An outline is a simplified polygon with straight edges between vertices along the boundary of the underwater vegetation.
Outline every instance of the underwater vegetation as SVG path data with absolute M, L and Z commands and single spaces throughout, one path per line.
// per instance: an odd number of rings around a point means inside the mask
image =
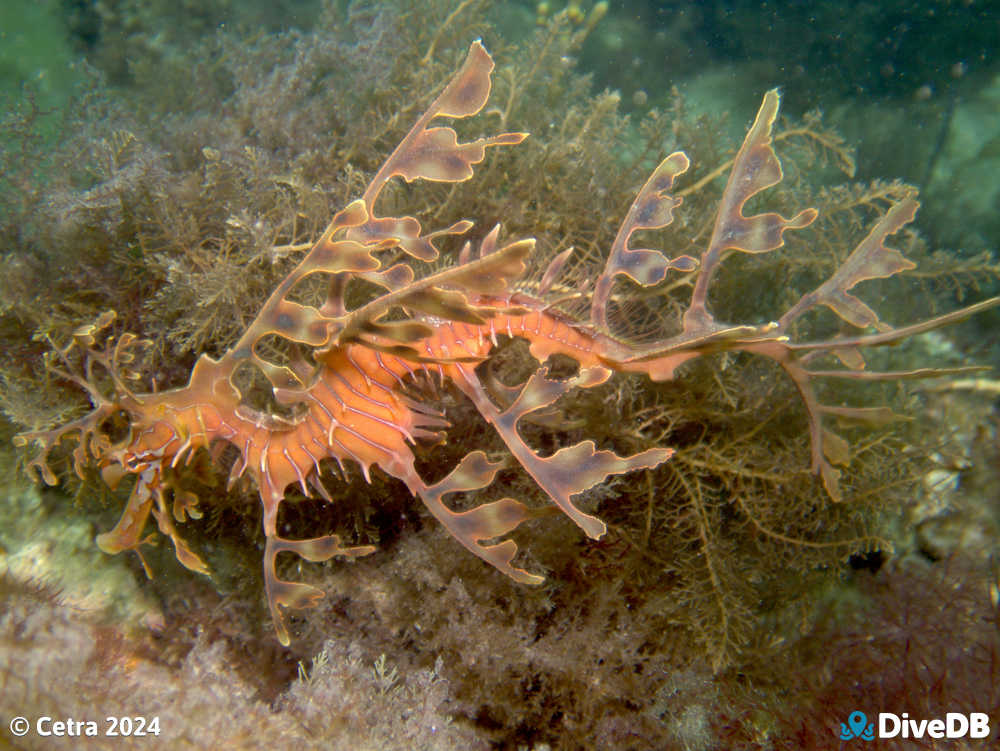
M 843 718 L 825 715 L 826 677 L 794 694 L 807 730 L 791 728 L 782 679 L 829 661 L 799 637 L 829 623 L 825 641 L 855 644 L 832 585 L 848 574 L 843 562 L 888 557 L 900 535 L 889 521 L 964 438 L 927 430 L 919 414 L 930 393 L 905 391 L 899 383 L 970 370 L 942 344 L 929 363 L 894 346 L 1000 304 L 996 297 L 955 309 L 939 302 L 996 272 L 994 266 L 931 254 L 911 225 L 918 208 L 914 188 L 900 183 L 831 183 L 834 170 L 853 175 L 852 153 L 816 116 L 781 124 L 777 91 L 767 92 L 741 146 L 717 143 L 710 123 L 688 120 L 680 100 L 634 125 L 618 113 L 614 93 L 593 95 L 565 61 L 591 30 L 557 14 L 518 51 L 467 43 L 489 29 L 473 12 L 435 28 L 406 22 L 416 7 L 403 3 L 393 12 L 355 5 L 345 17 L 332 8 L 316 31 L 264 37 L 253 44 L 221 36 L 189 73 L 220 107 L 168 115 L 164 102 L 140 101 L 135 109 L 164 125 L 155 135 L 106 95 L 86 101 L 87 124 L 61 148 L 87 155 L 44 185 L 34 181 L 30 106 L 9 118 L 23 148 L 6 152 L 2 233 L 14 252 L 3 259 L 3 408 L 20 427 L 29 471 L 72 492 L 80 509 L 47 495 L 56 510 L 100 518 L 100 549 L 135 552 L 164 610 L 151 635 L 71 613 L 56 618 L 68 643 L 96 629 L 107 638 L 63 672 L 116 671 L 138 689 L 116 697 L 157 706 L 157 693 L 193 685 L 208 671 L 224 678 L 190 700 L 245 718 L 228 742 L 249 745 L 270 718 L 314 738 L 369 726 L 349 712 L 377 693 L 385 714 L 407 722 L 371 730 L 364 743 L 452 747 L 428 728 L 450 728 L 455 746 L 536 744 L 709 748 L 729 737 L 746 747 L 770 747 Z M 38 620 L 59 610 L 58 596 L 7 581 L 4 597 L 20 603 L 3 624 L 22 646 L 46 639 Z M 20 668 L 7 653 L 4 676 L 21 675 L 25 696 L 39 691 L 53 665 L 29 654 Z M 969 625 L 977 657 L 964 682 L 996 679 L 978 655 L 996 654 L 996 632 Z M 839 665 L 871 676 L 898 642 L 885 640 Z M 925 313 L 878 303 L 896 282 Z M 919 577 L 893 563 L 877 575 L 919 592 Z M 317 710 L 357 688 L 335 724 Z M 961 617 L 982 625 L 985 598 Z M 916 620 L 916 640 L 940 632 Z M 169 549 L 199 582 L 170 566 Z M 353 565 L 302 566 L 341 557 Z M 263 552 L 264 582 L 251 571 Z
M 73 469 L 81 480 L 92 465 L 113 489 L 127 475 L 135 476 L 125 511 L 115 528 L 98 536 L 97 543 L 107 553 L 140 552 L 150 512 L 185 567 L 207 575 L 207 565 L 181 536 L 175 524 L 202 517 L 198 496 L 175 480 L 175 470 L 198 449 L 235 450 L 227 486 L 249 474 L 263 504 L 265 590 L 280 642 L 289 644 L 281 608 L 306 608 L 323 594 L 314 587 L 277 578 L 277 555 L 288 551 L 314 562 L 373 553 L 373 545 L 345 546 L 338 534 L 297 540 L 277 535 L 278 513 L 290 486 L 335 502 L 323 483 L 323 462 L 334 459 L 343 478 L 350 460 L 369 482 L 373 466 L 402 481 L 463 546 L 518 582 L 538 585 L 542 578 L 512 564 L 518 546 L 511 540 L 486 545 L 538 514 L 509 496 L 457 512 L 445 505 L 444 496 L 488 488 L 505 462 L 489 460 L 482 450 L 469 451 L 445 478 L 429 483 L 415 470 L 414 439 L 445 441 L 448 423 L 427 397 L 417 401 L 407 393 L 429 389 L 432 376 L 454 383 L 502 438 L 512 456 L 557 506 L 594 540 L 605 536 L 607 525 L 572 501 L 613 475 L 659 467 L 674 451 L 660 446 L 624 458 L 584 440 L 543 457 L 524 440 L 517 425 L 576 389 L 600 386 L 616 371 L 644 373 L 655 381 L 672 380 L 678 367 L 703 355 L 740 350 L 774 359 L 794 383 L 807 411 L 811 464 L 833 502 L 843 501 L 837 466 L 849 463 L 849 444 L 822 424 L 825 417 L 877 422 L 892 419 L 888 408 L 821 404 L 813 382 L 824 377 L 870 381 L 939 376 L 949 371 L 940 368 L 887 371 L 868 370 L 860 350 L 933 330 L 1000 303 L 998 298 L 895 329 L 849 291 L 862 281 L 892 276 L 915 265 L 884 242 L 914 218 L 919 204 L 909 195 L 895 202 L 829 278 L 795 302 L 777 321 L 755 326 L 721 323 L 708 308 L 708 289 L 728 250 L 756 254 L 779 249 L 786 230 L 807 228 L 819 214 L 809 207 L 788 220 L 773 212 L 744 215 L 746 202 L 784 177 L 771 143 L 779 96 L 769 91 L 732 166 L 711 234 L 699 258 L 631 246 L 633 233 L 669 226 L 681 201 L 671 193 L 675 179 L 689 169 L 689 158 L 678 150 L 661 161 L 633 201 L 593 287 L 586 324 L 558 311 L 587 297 L 591 274 L 562 278 L 574 247 L 555 255 L 529 293 L 516 289 L 536 245 L 533 238 L 500 245 L 498 223 L 476 249 L 466 241 L 456 264 L 419 277 L 410 259 L 430 264 L 440 256 L 434 240 L 468 232 L 474 223 L 463 220 L 427 233 L 413 216 L 377 216 L 375 203 L 392 178 L 457 183 L 470 179 L 489 147 L 518 145 L 528 134 L 508 131 L 461 144 L 454 129 L 430 124 L 437 118 L 465 118 L 481 112 L 489 98 L 494 61 L 479 42 L 474 42 L 463 65 L 368 183 L 362 196 L 337 213 L 310 248 L 285 249 L 303 255 L 233 346 L 218 358 L 200 355 L 185 386 L 147 393 L 133 391 L 135 347 L 148 345 L 129 332 L 107 337 L 115 312 L 104 313 L 49 357 L 49 371 L 87 391 L 94 410 L 55 429 L 18 434 L 15 444 L 35 443 L 42 449 L 27 465 L 50 485 L 59 481 L 49 465 L 49 453 L 68 438 L 74 440 Z M 679 333 L 636 344 L 616 336 L 608 319 L 615 276 L 624 276 L 641 288 L 658 286 L 672 271 L 690 277 L 691 297 Z M 538 368 L 520 386 L 503 385 L 503 373 L 489 373 L 497 395 L 492 398 L 476 368 L 493 364 L 490 355 L 502 336 L 525 341 Z M 878 333 L 793 341 L 799 317 L 823 305 L 850 325 Z M 245 400 L 237 371 L 254 366 L 268 383 L 276 405 L 265 412 Z M 550 357 L 574 359 L 579 372 L 569 378 L 549 378 Z M 295 301 L 315 289 L 313 276 L 322 276 L 329 291 L 316 306 Z M 382 289 L 362 302 L 347 305 L 356 280 Z M 825 355 L 833 355 L 841 367 L 811 366 Z

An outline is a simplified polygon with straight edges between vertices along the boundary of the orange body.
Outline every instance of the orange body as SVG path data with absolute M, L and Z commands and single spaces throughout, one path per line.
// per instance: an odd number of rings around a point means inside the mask
M 604 366 L 602 338 L 542 308 L 541 304 L 518 294 L 515 302 L 491 300 L 493 307 L 509 306 L 522 313 L 526 301 L 538 308 L 522 315 L 501 312 L 483 325 L 441 320 L 430 322 L 434 333 L 413 345 L 430 364 L 354 344 L 335 348 L 322 355 L 322 367 L 303 397 L 305 409 L 296 419 L 287 421 L 256 413 L 216 392 L 211 400 L 199 399 L 197 367 L 189 387 L 142 397 L 135 410 L 132 438 L 118 458 L 125 470 L 139 474 L 154 466 L 175 465 L 189 452 L 221 439 L 233 444 L 242 454 L 233 470 L 233 480 L 248 470 L 257 478 L 268 519 L 264 527 L 273 534 L 274 513 L 289 484 L 297 484 L 308 494 L 307 477 L 319 473 L 319 461 L 332 456 L 343 467 L 344 460 L 356 461 L 367 479 L 373 464 L 412 486 L 414 456 L 410 447 L 416 437 L 431 435 L 425 428 L 446 424 L 402 393 L 407 381 L 421 372 L 462 383 L 468 370 L 487 357 L 501 336 L 527 339 L 533 355 L 542 361 L 552 354 L 564 354 L 578 361 L 582 369 Z M 103 537 L 102 548 L 119 550 L 135 545 L 137 537 L 110 534 Z M 128 531 L 142 526 L 130 522 Z

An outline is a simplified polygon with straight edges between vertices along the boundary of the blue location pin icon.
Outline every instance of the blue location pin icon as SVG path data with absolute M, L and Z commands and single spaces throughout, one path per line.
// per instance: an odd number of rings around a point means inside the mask
M 853 733 L 853 738 L 861 737 L 864 732 L 867 721 L 866 715 L 860 711 L 853 711 L 848 718 L 848 723 Z

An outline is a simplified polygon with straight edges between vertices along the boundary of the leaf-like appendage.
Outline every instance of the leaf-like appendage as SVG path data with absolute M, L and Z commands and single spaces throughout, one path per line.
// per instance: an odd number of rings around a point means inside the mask
M 381 296 L 343 317 L 343 327 L 338 336 L 338 342 L 354 341 L 370 321 L 376 321 L 395 307 L 410 307 L 442 318 L 480 325 L 485 317 L 478 312 L 484 309 L 469 302 L 469 294 L 490 295 L 501 295 L 510 291 L 513 282 L 523 274 L 526 268 L 525 259 L 534 248 L 534 239 L 515 242 L 466 264 L 448 268 Z
M 314 347 L 318 347 L 328 342 L 330 335 L 329 325 L 333 321 L 320 313 L 316 308 L 285 300 L 281 300 L 272 310 L 272 319 L 269 333 L 275 333 L 291 341 L 302 343 Z
M 443 290 L 436 287 L 415 292 L 406 296 L 406 307 L 437 318 L 465 323 L 473 325 L 482 325 L 486 320 L 478 313 L 465 294 L 456 290 Z
M 264 558 L 265 589 L 274 626 L 280 643 L 284 646 L 291 644 L 281 608 L 306 608 L 314 606 L 324 595 L 323 591 L 313 586 L 279 579 L 276 572 L 275 564 L 277 555 L 282 552 L 292 552 L 311 562 L 322 562 L 336 556 L 351 558 L 367 555 L 375 551 L 375 547 L 371 545 L 344 547 L 339 536 L 333 535 L 301 540 L 290 540 L 278 537 L 272 533 L 267 536 Z
M 427 261 L 437 258 L 437 251 L 431 240 L 432 235 L 422 236 L 419 222 L 413 217 L 381 218 L 374 216 L 374 205 L 386 183 L 394 177 L 400 177 L 409 182 L 421 179 L 440 182 L 461 182 L 473 177 L 473 167 L 484 159 L 487 147 L 515 145 L 527 138 L 527 133 L 512 132 L 496 134 L 465 143 L 460 143 L 456 132 L 450 127 L 430 127 L 431 121 L 438 117 L 463 118 L 477 114 L 486 103 L 492 86 L 491 74 L 495 66 L 491 57 L 478 40 L 471 45 L 463 66 L 429 108 L 418 120 L 372 179 L 362 198 L 371 216 L 366 225 L 351 231 L 348 236 L 354 239 L 395 238 L 398 245 L 415 258 Z M 451 228 L 455 233 L 466 231 L 471 224 L 461 223 Z
M 180 535 L 173 523 L 169 514 L 160 508 L 153 508 L 152 513 L 157 522 L 159 531 L 170 539 L 174 546 L 176 559 L 188 569 L 197 573 L 208 575 L 209 569 L 201 557 L 197 555 Z
M 428 509 L 463 546 L 513 579 L 522 583 L 539 584 L 544 578 L 511 565 L 518 548 L 513 539 L 491 545 L 483 545 L 482 542 L 508 534 L 531 515 L 529 509 L 515 499 L 505 498 L 461 512 L 453 512 L 445 506 L 442 499 L 445 494 L 481 489 L 489 485 L 503 464 L 490 462 L 482 451 L 474 451 L 464 457 L 457 467 L 440 482 L 430 486 L 410 481 Z
M 548 457 L 541 457 L 522 439 L 517 429 L 517 422 L 528 413 L 547 407 L 572 388 L 593 386 L 605 381 L 610 372 L 599 368 L 582 370 L 576 377 L 565 380 L 547 379 L 547 368 L 541 368 L 527 381 L 514 401 L 506 410 L 501 411 L 495 407 L 474 372 L 460 365 L 461 377 L 456 383 L 469 397 L 483 416 L 492 423 L 512 453 L 528 473 L 559 507 L 570 518 L 591 538 L 598 539 L 606 532 L 606 525 L 598 518 L 582 511 L 572 501 L 572 496 L 590 489 L 608 476 L 643 468 L 652 468 L 669 459 L 673 453 L 672 449 L 654 448 L 629 457 L 621 457 L 609 451 L 597 451 L 593 442 L 588 440 L 561 450 Z
M 494 67 L 493 60 L 480 41 L 476 40 L 471 45 L 463 65 L 436 100 L 432 108 L 436 116 L 463 118 L 477 114 L 485 105 L 488 100 L 491 89 L 490 75 Z
M 394 165 L 393 175 L 401 177 L 408 182 L 423 179 L 440 182 L 461 182 L 473 177 L 473 165 L 480 163 L 485 158 L 485 150 L 488 146 L 515 145 L 524 140 L 524 135 L 519 133 L 505 133 L 467 143 L 460 143 L 456 132 L 450 127 L 432 127 L 415 134 L 403 159 L 398 159 Z
M 149 482 L 140 477 L 133 487 L 125 508 L 115 527 L 111 530 L 97 535 L 96 540 L 98 547 L 104 552 L 112 555 L 127 550 L 137 550 L 143 541 L 141 536 L 152 508 L 153 500 Z
M 372 252 L 394 245 L 396 243 L 387 243 L 383 245 L 346 240 L 330 241 L 324 239 L 317 243 L 309 253 L 301 266 L 302 275 L 296 275 L 300 278 L 317 273 L 335 274 L 342 273 L 358 273 L 378 270 L 382 264 L 372 256 Z
M 747 201 L 759 192 L 780 182 L 783 176 L 781 166 L 772 144 L 772 129 L 777 116 L 780 101 L 779 92 L 775 88 L 766 94 L 752 126 L 739 150 L 723 193 L 710 242 L 701 259 L 701 269 L 692 295 L 691 304 L 684 317 L 684 332 L 703 331 L 713 328 L 714 320 L 707 308 L 707 294 L 712 277 L 723 257 L 723 251 L 730 249 L 751 253 L 768 252 L 781 247 L 784 242 L 782 235 L 786 229 L 803 229 L 816 219 L 818 212 L 811 208 L 804 209 L 789 220 L 774 212 L 745 217 L 742 212 Z
M 915 264 L 903 256 L 898 250 L 887 247 L 884 243 L 888 236 L 894 234 L 914 219 L 920 204 L 913 198 L 909 197 L 893 205 L 864 239 L 830 278 L 813 291 L 806 294 L 782 317 L 780 324 L 781 330 L 786 330 L 789 324 L 808 310 L 820 304 L 828 307 L 845 321 L 859 328 L 872 326 L 883 332 L 891 330 L 869 306 L 848 291 L 861 281 L 878 278 L 886 278 L 900 272 L 915 268 Z
M 423 235 L 421 225 L 416 218 L 410 216 L 396 217 L 372 218 L 362 226 L 350 230 L 346 237 L 364 243 L 384 243 L 388 246 L 398 246 L 413 258 L 427 262 L 435 260 L 439 254 L 433 240 L 439 236 L 463 234 L 473 226 L 472 222 L 460 221 L 445 229 Z
M 109 419 L 122 409 L 125 402 L 133 403 L 138 400 L 126 383 L 131 371 L 123 366 L 133 363 L 136 358 L 135 350 L 150 343 L 128 332 L 116 337 L 109 330 L 117 315 L 114 310 L 102 312 L 93 323 L 80 326 L 73 332 L 70 342 L 60 347 L 45 336 L 52 349 L 44 358 L 46 369 L 59 378 L 73 383 L 86 392 L 93 408 L 91 412 L 66 424 L 47 430 L 28 431 L 15 435 L 12 440 L 15 446 L 23 447 L 32 444 L 38 447 L 38 453 L 25 464 L 28 473 L 36 476 L 49 485 L 56 485 L 59 479 L 48 464 L 51 451 L 67 437 L 76 441 L 71 454 L 74 473 L 84 480 L 87 468 L 106 459 L 113 444 L 103 427 Z M 98 368 L 110 381 L 110 388 L 98 374 Z
M 527 135 L 523 133 L 503 133 L 464 144 L 457 141 L 456 131 L 446 127 L 429 128 L 429 122 L 438 117 L 462 118 L 477 114 L 487 102 L 491 88 L 491 74 L 494 68 L 493 59 L 477 39 L 471 46 L 461 69 L 404 138 L 373 179 L 365 193 L 364 200 L 370 211 L 384 184 L 393 177 L 399 176 L 409 181 L 420 179 L 450 182 L 460 182 L 472 176 L 472 166 L 482 161 L 486 147 L 521 143 Z
M 682 203 L 682 199 L 668 194 L 675 179 L 689 168 L 690 163 L 684 152 L 675 152 L 663 160 L 649 177 L 632 204 L 613 242 L 606 265 L 596 284 L 592 300 L 591 314 L 594 325 L 602 329 L 607 329 L 607 304 L 615 276 L 623 274 L 641 286 L 650 286 L 663 280 L 668 270 L 673 269 L 685 272 L 693 271 L 697 266 L 696 260 L 684 255 L 669 260 L 661 251 L 648 249 L 634 249 L 629 246 L 631 236 L 638 230 L 663 228 L 673 222 L 673 210 Z
M 523 258 L 531 249 L 533 240 L 516 243 L 468 265 L 415 282 L 415 271 L 402 263 L 384 270 L 375 253 L 397 246 L 414 259 L 427 262 L 438 258 L 435 237 L 466 233 L 473 222 L 462 220 L 444 229 L 422 235 L 421 223 L 414 217 L 377 217 L 372 210 L 383 188 L 390 179 L 460 182 L 469 178 L 489 147 L 521 143 L 527 133 L 499 133 L 461 144 L 454 129 L 429 125 L 437 117 L 462 118 L 477 114 L 487 102 L 491 87 L 492 59 L 478 40 L 471 45 L 464 64 L 437 98 L 421 116 L 372 179 L 363 196 L 335 215 L 323 234 L 283 282 L 275 290 L 237 344 L 222 359 L 230 379 L 241 362 L 252 361 L 276 389 L 288 391 L 306 385 L 301 374 L 258 353 L 259 341 L 272 334 L 319 350 L 358 340 L 363 333 L 374 334 L 383 323 L 378 319 L 406 304 L 409 295 L 415 309 L 431 309 L 455 320 L 482 322 L 482 318 L 462 294 L 501 294 L 509 289 L 510 280 L 524 272 Z M 331 276 L 327 300 L 317 308 L 290 301 L 287 297 L 305 277 L 315 274 Z M 383 286 L 390 292 L 357 310 L 347 312 L 342 296 L 352 275 Z M 396 351 L 407 357 L 406 344 L 416 337 L 415 327 L 395 325 L 377 331 L 384 341 L 372 341 L 372 346 L 384 352 Z M 451 282 L 459 291 L 451 293 L 437 286 Z
M 367 333 L 374 334 L 380 337 L 391 339 L 404 344 L 419 341 L 433 334 L 434 330 L 429 324 L 418 321 L 398 321 L 380 322 L 368 321 L 363 324 L 362 330 Z

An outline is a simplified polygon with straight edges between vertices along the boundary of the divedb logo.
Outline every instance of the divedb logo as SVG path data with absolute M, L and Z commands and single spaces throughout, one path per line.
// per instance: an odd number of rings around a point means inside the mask
M 840 728 L 837 734 L 840 740 L 846 741 L 856 739 L 870 741 L 876 738 L 951 739 L 965 738 L 976 739 L 984 739 L 990 736 L 989 716 L 985 713 L 976 712 L 968 713 L 948 712 L 944 718 L 924 719 L 913 719 L 905 712 L 899 715 L 889 712 L 879 713 L 877 723 L 868 721 L 866 713 L 856 710 L 848 716 L 847 722 L 840 723 Z

